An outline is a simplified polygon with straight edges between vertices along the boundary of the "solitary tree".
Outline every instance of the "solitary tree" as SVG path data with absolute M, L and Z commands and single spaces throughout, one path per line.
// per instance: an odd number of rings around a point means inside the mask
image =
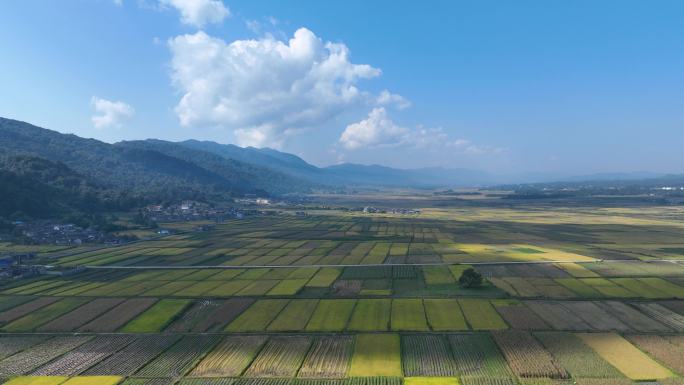
M 472 268 L 468 268 L 463 271 L 459 279 L 459 286 L 466 288 L 476 288 L 481 286 L 483 281 L 482 275 L 476 271 Z

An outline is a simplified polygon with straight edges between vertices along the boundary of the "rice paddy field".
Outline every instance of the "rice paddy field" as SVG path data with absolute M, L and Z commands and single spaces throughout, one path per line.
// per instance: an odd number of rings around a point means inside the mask
M 419 215 L 365 214 L 343 210 L 314 210 L 302 217 L 286 211 L 215 224 L 211 230 L 194 232 L 192 223 L 163 223 L 177 234 L 115 247 L 36 247 L 0 243 L 0 252 L 36 252 L 38 262 L 68 273 L 0 281 L 0 383 L 12 385 L 146 384 L 207 385 L 539 385 L 684 384 L 684 211 L 676 207 L 622 208 L 473 206 L 464 208 L 422 207 Z M 475 289 L 459 286 L 460 275 L 470 267 L 483 275 L 483 284 Z

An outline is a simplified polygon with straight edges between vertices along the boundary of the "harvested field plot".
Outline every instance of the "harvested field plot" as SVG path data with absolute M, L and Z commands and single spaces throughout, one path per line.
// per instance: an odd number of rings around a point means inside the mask
M 613 301 L 600 301 L 595 304 L 613 315 L 633 330 L 644 332 L 662 332 L 671 331 L 671 329 L 649 317 L 634 308 L 627 305 L 621 302 Z
M 176 384 L 181 385 L 230 385 L 234 384 L 237 380 L 232 378 L 201 378 L 203 379 L 195 378 L 186 378 L 181 380 Z
M 357 300 L 328 300 L 324 299 L 319 301 L 318 305 L 306 327 L 306 331 L 318 332 L 322 332 L 326 331 L 331 332 L 344 330 L 355 306 Z
M 230 336 L 224 338 L 197 366 L 190 374 L 192 377 L 235 377 L 240 376 L 245 369 L 253 360 L 267 339 L 265 336 Z
M 651 380 L 672 377 L 672 373 L 662 366 L 654 361 L 644 353 L 640 351 L 619 335 L 612 333 L 581 333 L 577 335 L 588 345 L 595 350 L 598 354 L 632 380 Z
M 39 336 L 5 336 L 0 338 L 0 360 L 5 358 L 30 347 L 46 340 L 49 337 Z
M 111 375 L 130 376 L 144 365 L 150 360 L 154 358 L 181 338 L 177 336 L 154 335 L 156 336 L 145 336 L 139 337 L 133 342 L 118 352 L 103 360 L 83 373 L 87 375 Z
M 562 367 L 539 343 L 530 333 L 522 331 L 497 331 L 492 333 L 494 338 L 504 355 L 513 372 L 520 377 L 544 377 L 560 379 L 569 378 L 568 374 Z
M 548 330 L 550 328 L 539 316 L 526 306 L 520 303 L 516 304 L 504 303 L 501 304 L 494 302 L 496 310 L 510 326 L 512 329 L 527 330 Z
M 572 331 L 593 330 L 589 325 L 558 302 L 546 301 L 526 301 L 525 304 L 541 318 L 554 329 L 559 330 L 568 330 Z
M 576 379 L 577 385 L 633 385 L 637 383 L 625 378 L 623 379 L 602 379 L 584 378 Z
M 427 319 L 430 328 L 434 331 L 458 331 L 467 330 L 468 327 L 457 299 L 424 299 L 423 301 Z
M 0 377 L 10 377 L 25 374 L 67 352 L 88 341 L 92 337 L 82 336 L 75 337 L 70 336 L 66 337 L 55 337 L 46 341 L 46 342 L 35 345 L 30 348 L 6 358 L 0 362 Z
M 148 332 L 157 332 L 162 330 L 182 312 L 187 307 L 191 304 L 191 300 L 177 299 L 162 299 L 156 303 L 144 312 L 121 328 L 121 332 L 131 333 Z
M 595 330 L 602 331 L 628 331 L 631 329 L 620 321 L 593 303 L 586 301 L 567 301 L 562 305 L 572 313 L 578 316 Z
M 636 345 L 640 349 L 675 371 L 680 375 L 684 374 L 684 347 L 671 343 L 668 339 L 655 335 L 632 335 L 627 337 L 629 341 Z
M 4 311 L 0 313 L 0 323 L 5 323 L 10 322 L 51 304 L 59 300 L 59 298 L 51 297 L 42 297 L 17 306 L 11 307 Z
M 272 337 L 259 353 L 245 373 L 246 377 L 294 377 L 311 345 L 312 340 L 308 337 Z
M 350 364 L 353 345 L 353 336 L 340 336 L 338 337 L 321 337 L 315 340 L 298 373 L 298 377 L 303 378 L 343 378 L 346 374 Z
M 255 299 L 243 298 L 237 298 L 235 299 L 230 299 L 225 301 L 212 311 L 209 311 L 204 314 L 191 329 L 192 332 L 213 332 L 222 330 L 225 326 L 231 322 L 254 303 Z
M 360 334 L 356 336 L 356 341 L 350 369 L 348 374 L 350 377 L 401 376 L 402 372 L 401 366 L 400 339 L 398 335 L 394 334 Z
M 3 314 L 6 310 L 14 308 L 29 301 L 33 300 L 31 297 L 27 296 L 26 297 L 22 296 L 0 296 L 0 314 Z
M 252 305 L 225 328 L 225 331 L 234 332 L 264 331 L 270 323 L 283 309 L 288 304 L 289 300 L 283 299 L 268 299 L 264 300 L 259 300 Z
M 31 374 L 45 376 L 60 375 L 73 376 L 79 374 L 103 359 L 118 351 L 131 342 L 134 338 L 127 336 L 97 336 L 92 339 L 60 357 L 60 358 L 41 367 Z
M 167 332 L 189 332 L 201 321 L 209 314 L 210 314 L 217 310 L 222 304 L 222 302 L 213 300 L 198 300 L 193 302 L 191 306 L 172 322 L 164 330 Z
M 82 332 L 113 332 L 147 309 L 154 304 L 157 300 L 152 298 L 133 298 L 123 302 L 91 321 L 77 329 Z
M 37 329 L 37 331 L 46 332 L 60 332 L 75 331 L 82 325 L 90 321 L 119 304 L 124 300 L 120 298 L 99 298 L 101 299 L 96 299 L 68 313 L 45 324 Z
M 65 298 L 34 311 L 3 326 L 1 329 L 7 332 L 28 332 L 34 330 L 38 327 L 49 321 L 73 310 L 85 304 L 89 300 L 78 298 Z
M 674 312 L 656 303 L 635 303 L 634 305 L 640 310 L 654 319 L 663 324 L 678 332 L 684 332 L 684 316 Z
M 591 348 L 576 336 L 570 333 L 554 332 L 548 332 L 544 333 L 537 333 L 536 337 L 541 341 L 544 346 L 574 378 L 622 378 L 624 377 L 618 370 L 603 359 Z
M 423 336 L 419 335 L 402 336 L 402 363 L 404 375 L 407 377 L 414 376 L 448 377 L 457 375 L 457 368 L 446 339 L 442 336 L 428 335 Z
M 462 375 L 492 378 L 507 378 L 513 375 L 508 366 L 504 358 L 489 334 L 457 334 L 449 336 L 449 340 L 456 364 L 459 371 Z
M 507 378 L 496 378 L 473 376 L 462 376 L 460 380 L 463 385 L 516 385 L 516 383 L 513 379 Z
M 186 336 L 141 369 L 136 374 L 137 376 L 150 377 L 177 377 L 182 376 L 192 368 L 197 362 L 219 339 L 214 336 Z
M 486 300 L 474 299 L 460 299 L 459 303 L 468 323 L 473 330 L 497 330 L 509 328 L 496 311 L 490 302 Z
M 356 331 L 384 331 L 389 330 L 390 318 L 392 306 L 392 299 L 361 299 L 357 301 L 349 322 L 347 326 L 347 330 Z
M 423 304 L 422 299 L 394 299 L 392 302 L 391 329 L 395 331 L 425 331 L 429 330 Z

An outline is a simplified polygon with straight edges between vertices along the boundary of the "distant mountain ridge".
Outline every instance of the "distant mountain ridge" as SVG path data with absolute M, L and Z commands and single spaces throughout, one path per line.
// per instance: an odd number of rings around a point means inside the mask
M 109 198 L 122 203 L 124 207 L 136 204 L 183 199 L 218 199 L 250 193 L 265 195 L 308 192 L 315 186 L 311 183 L 261 166 L 228 159 L 206 152 L 193 150 L 176 143 L 155 140 L 126 142 L 111 144 L 70 134 L 64 134 L 15 120 L 0 118 L 0 158 L 5 159 L 0 164 L 0 169 L 12 174 L 4 175 L 15 180 L 32 180 L 35 185 L 41 177 L 16 174 L 14 158 L 26 157 L 48 161 L 43 167 L 63 167 L 89 184 L 106 191 Z M 41 182 L 50 183 L 48 179 Z
M 70 134 L 64 134 L 15 120 L 0 118 L 0 157 L 29 156 L 43 159 L 63 165 L 92 184 L 114 191 L 130 200 L 160 200 L 227 197 L 246 194 L 275 195 L 352 187 L 416 187 L 420 188 L 455 187 L 473 187 L 520 183 L 548 183 L 556 181 L 578 182 L 596 180 L 609 180 L 622 181 L 665 178 L 661 173 L 610 173 L 564 177 L 553 174 L 502 176 L 464 168 L 433 168 L 399 169 L 377 165 L 364 165 L 348 163 L 318 168 L 295 155 L 268 148 L 242 147 L 208 141 L 188 140 L 179 143 L 155 139 L 128 141 L 111 144 Z M 678 179 L 669 175 L 669 180 Z

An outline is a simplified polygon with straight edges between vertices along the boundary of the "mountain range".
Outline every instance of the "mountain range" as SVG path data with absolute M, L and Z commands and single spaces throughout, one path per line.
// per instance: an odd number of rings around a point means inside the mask
M 0 118 L 0 194 L 0 216 L 7 216 L 17 212 L 32 216 L 42 212 L 57 213 L 70 210 L 105 209 L 126 209 L 147 203 L 185 199 L 220 199 L 251 194 L 268 196 L 355 187 L 414 187 L 423 188 L 479 186 L 505 183 L 542 182 L 553 181 L 549 176 L 529 176 L 503 177 L 469 169 L 447 168 L 398 169 L 376 165 L 341 164 L 327 167 L 317 167 L 294 155 L 267 148 L 242 147 L 214 142 L 192 140 L 173 142 L 154 139 L 120 142 L 111 144 L 70 134 L 64 134 L 16 120 Z M 599 179 L 624 180 L 663 176 L 658 174 L 635 173 L 631 174 L 596 174 Z M 46 194 L 53 198 L 53 202 L 31 202 Z M 593 180 L 592 176 L 566 178 L 570 181 Z

